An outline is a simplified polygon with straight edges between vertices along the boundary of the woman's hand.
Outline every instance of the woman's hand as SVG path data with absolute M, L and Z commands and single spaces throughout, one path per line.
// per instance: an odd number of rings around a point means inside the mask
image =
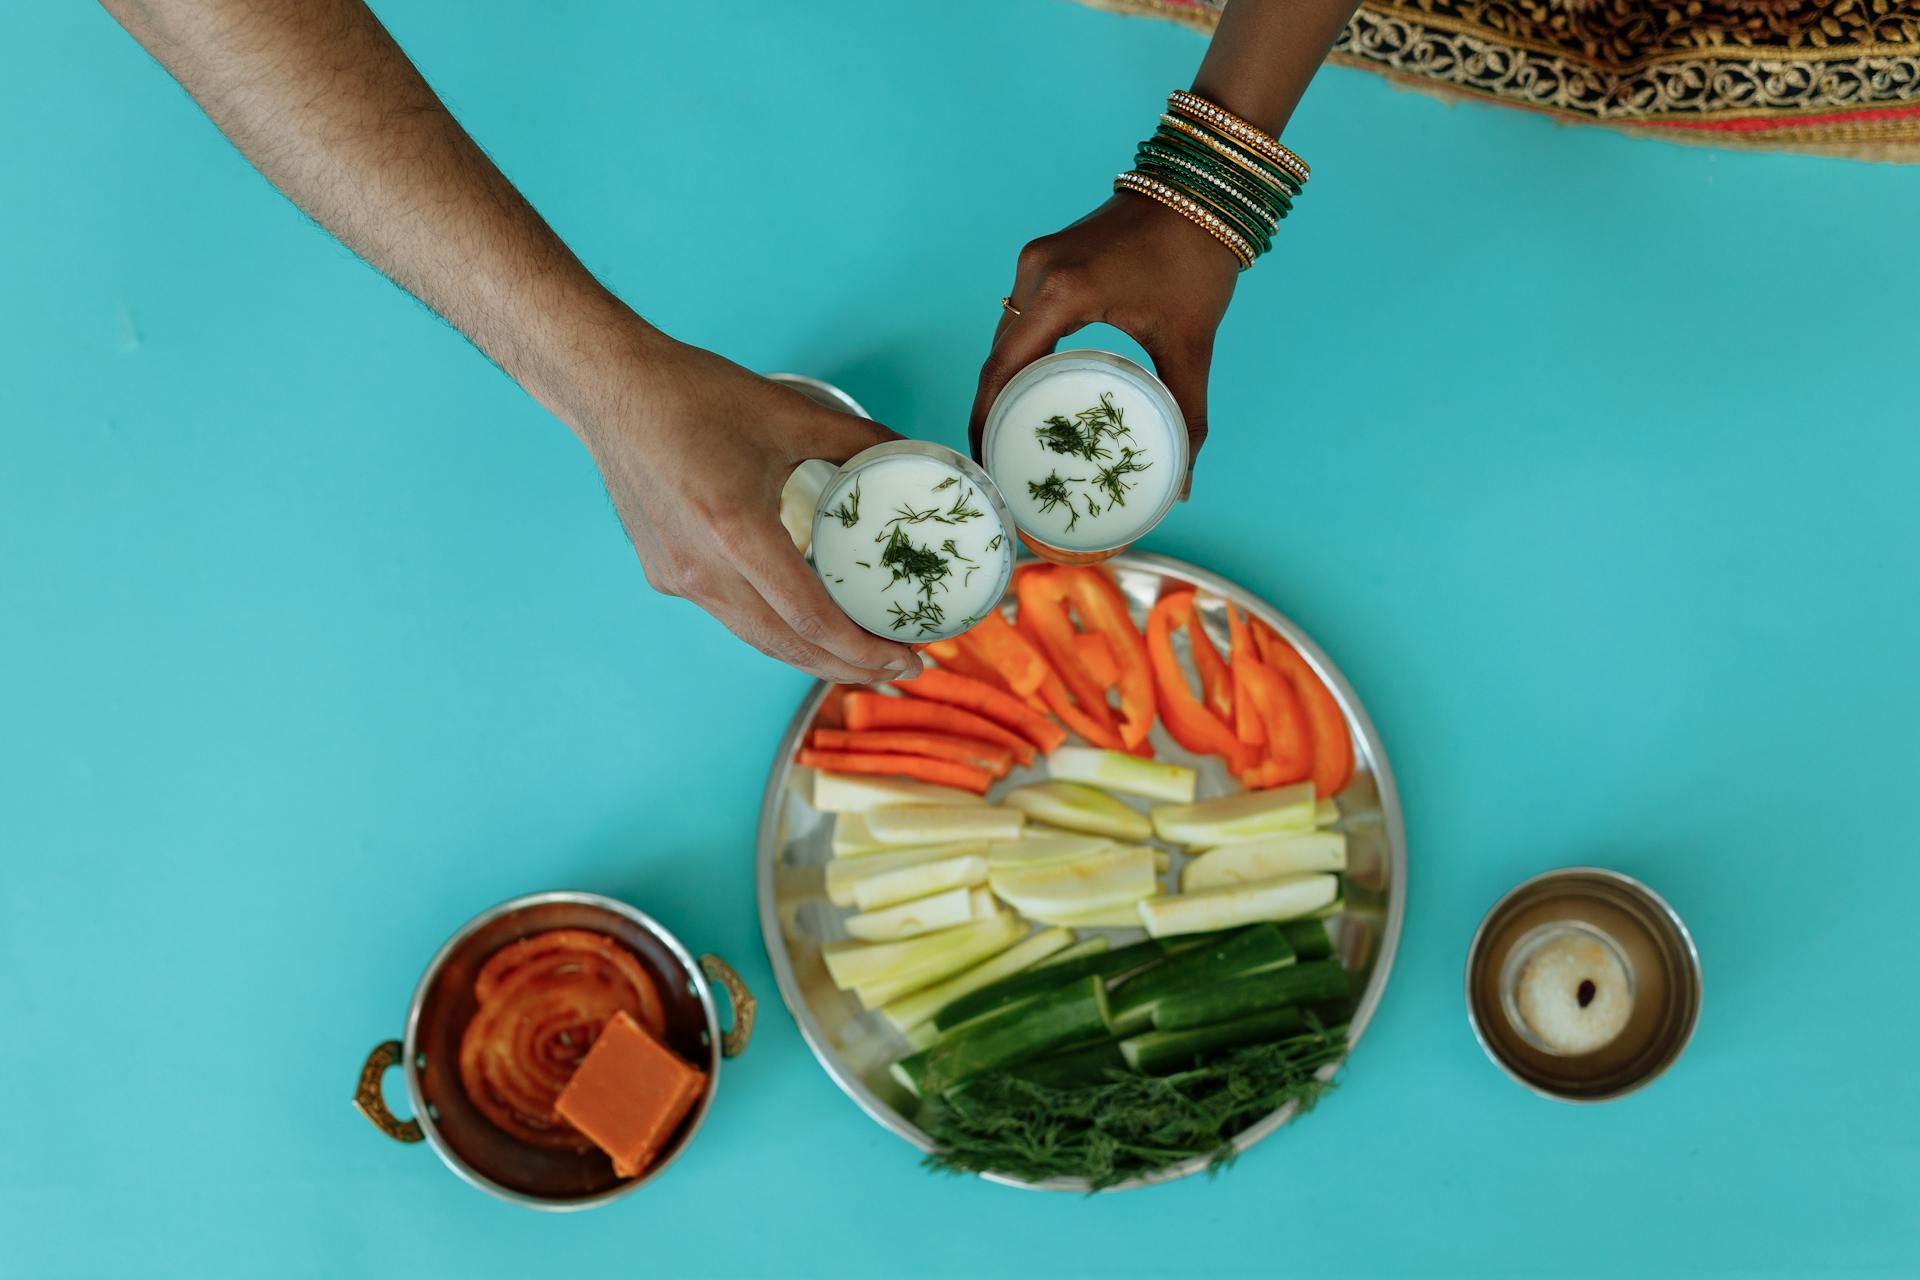
M 1090 323 L 1105 322 L 1131 335 L 1145 350 L 1181 407 L 1196 456 L 1207 434 L 1207 385 L 1215 333 L 1231 298 L 1240 267 L 1230 251 L 1201 228 L 1150 200 L 1118 192 L 1093 213 L 1058 233 L 1033 241 L 1021 251 L 1010 305 L 1021 314 L 1004 313 L 982 372 L 971 419 L 970 438 L 977 455 L 987 409 L 1008 380 L 1024 366 L 1053 350 L 1060 339 Z
M 867 420 L 834 411 L 715 355 L 655 334 L 634 367 L 642 384 L 585 416 L 579 427 L 653 588 L 698 604 L 744 640 L 779 660 L 830 681 L 864 683 L 918 673 L 921 663 L 912 650 L 868 633 L 849 620 L 796 550 L 778 515 L 782 487 L 794 467 L 812 457 L 837 463 L 895 434 Z

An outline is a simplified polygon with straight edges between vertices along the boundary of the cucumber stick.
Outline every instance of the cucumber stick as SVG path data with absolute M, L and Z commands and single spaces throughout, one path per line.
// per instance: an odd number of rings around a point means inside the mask
M 1030 819 L 1070 831 L 1117 839 L 1137 841 L 1149 838 L 1154 831 L 1150 820 L 1135 809 L 1098 788 L 1077 782 L 1054 780 L 1014 788 L 1005 795 L 1002 802 L 1026 812 Z
M 1119 1051 L 1127 1067 L 1144 1074 L 1163 1074 L 1192 1068 L 1206 1057 L 1229 1049 L 1283 1039 L 1307 1029 L 1303 1015 L 1293 1008 L 1279 1008 L 1193 1029 L 1173 1031 L 1155 1030 L 1120 1041 Z
M 903 940 L 993 915 L 998 910 L 987 890 L 962 886 L 855 915 L 845 921 L 846 930 L 853 938 L 877 942 Z
M 1156 943 L 1142 942 L 1127 947 L 1091 953 L 1081 958 L 1041 966 L 985 987 L 942 1008 L 934 1018 L 935 1026 L 944 1031 L 1004 1007 L 1036 998 L 1052 989 L 1088 976 L 1108 978 L 1140 969 L 1157 961 L 1163 953 Z
M 1156 1001 L 1150 1017 L 1156 1031 L 1181 1031 L 1229 1021 L 1292 1005 L 1338 999 L 1349 994 L 1348 975 L 1336 960 L 1322 960 L 1240 977 L 1226 982 L 1187 989 Z
M 818 812 L 847 813 L 865 813 L 882 806 L 985 806 L 985 799 L 966 790 L 909 781 L 873 778 L 817 771 L 813 778 L 812 805 Z
M 1158 837 L 1171 843 L 1208 847 L 1274 833 L 1312 831 L 1316 825 L 1318 809 L 1311 783 L 1298 784 L 1190 804 L 1156 805 L 1149 812 Z
M 1275 879 L 1285 875 L 1344 871 L 1347 866 L 1347 836 L 1338 832 L 1317 831 L 1271 835 L 1214 847 L 1190 861 L 1183 870 L 1180 887 L 1188 892 Z
M 987 855 L 990 867 L 995 870 L 1011 867 L 1034 866 L 1083 858 L 1106 849 L 1114 843 L 1113 838 L 1105 835 L 1062 833 L 1035 834 L 1031 827 L 1019 839 L 990 844 Z
M 984 1020 L 977 1026 L 942 1040 L 931 1048 L 894 1063 L 890 1071 L 913 1095 L 926 1098 L 984 1072 L 1034 1059 L 1072 1045 L 1107 1036 L 1107 1006 L 1105 981 L 1097 975 L 1088 975 Z
M 1210 931 L 1262 921 L 1282 921 L 1309 915 L 1334 902 L 1339 896 L 1339 877 L 1329 874 L 1309 874 L 1244 885 L 1228 886 L 1156 898 L 1142 905 L 1141 914 L 1148 933 L 1155 938 L 1177 934 Z
M 1225 981 L 1247 975 L 1280 969 L 1293 963 L 1295 954 L 1278 925 L 1260 925 L 1222 936 L 1169 958 L 1162 965 L 1121 982 L 1114 990 L 1111 1006 L 1114 1033 L 1122 1036 L 1144 1031 L 1154 1023 L 1154 1009 L 1165 999 L 1184 992 L 1206 991 Z
M 831 943 L 822 950 L 822 958 L 834 983 L 841 988 L 882 986 L 916 974 L 922 969 L 932 967 L 949 953 L 968 950 L 970 944 L 985 937 L 998 940 L 997 951 L 1014 942 L 1024 930 L 1010 913 L 1002 912 L 986 920 L 973 920 L 955 927 L 903 941 L 878 943 L 856 941 Z M 938 973 L 929 982 L 947 975 Z
M 904 805 L 879 807 L 866 811 L 865 818 L 867 829 L 874 840 L 891 845 L 910 845 L 962 840 L 1003 841 L 1017 839 L 1024 824 L 1026 815 L 1015 809 L 982 805 Z
M 1130 1069 L 1119 1042 L 1108 1039 L 1092 1045 L 1024 1063 L 1011 1069 L 1013 1074 L 1024 1080 L 1054 1088 L 1068 1089 L 1105 1082 L 1107 1071 L 1126 1071 Z
M 1142 758 L 1120 751 L 1086 747 L 1060 747 L 1048 755 L 1047 763 L 1050 776 L 1055 779 L 1180 804 L 1193 801 L 1197 784 L 1197 772 L 1190 767 Z
M 1144 846 L 1113 845 L 1102 851 L 1074 860 L 990 869 L 989 883 L 996 896 L 1029 918 L 1049 919 L 1129 904 L 1152 895 L 1158 886 L 1152 851 Z
M 1331 937 L 1323 921 L 1316 917 L 1284 923 L 1280 927 L 1301 962 L 1323 959 L 1332 955 L 1334 949 Z
M 985 886 L 988 876 L 988 865 L 985 857 L 961 855 L 898 868 L 853 880 L 848 890 L 854 904 L 861 912 L 870 912 L 952 889 Z
M 1061 928 L 1043 930 L 989 959 L 946 980 L 886 1005 L 880 1012 L 899 1030 L 909 1033 L 918 1025 L 926 1022 L 946 1004 L 983 987 L 1043 962 L 1067 949 L 1072 939 L 1071 931 Z
M 1095 935 L 1072 943 L 1040 963 L 1036 968 L 1044 968 L 1055 964 L 1078 959 L 1107 951 L 1110 945 L 1109 940 L 1103 935 Z

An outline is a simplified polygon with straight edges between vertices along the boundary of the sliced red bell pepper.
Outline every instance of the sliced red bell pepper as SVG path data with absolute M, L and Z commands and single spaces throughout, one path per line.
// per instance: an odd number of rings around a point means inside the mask
M 1076 646 L 1078 636 L 1067 610 L 1069 583 L 1058 569 L 1029 571 L 1018 578 L 1019 629 L 1037 643 L 1064 688 L 1050 690 L 1044 683 L 1041 691 L 1052 710 L 1092 744 L 1109 749 L 1120 749 L 1124 744 L 1107 701 L 1106 688 L 1087 669 Z M 1070 717 L 1054 702 L 1062 691 L 1071 696 L 1074 714 Z
M 1231 763 L 1245 761 L 1248 753 L 1231 728 L 1196 697 L 1180 667 L 1172 643 L 1172 631 L 1186 623 L 1193 609 L 1193 593 L 1189 591 L 1163 597 L 1150 610 L 1145 641 L 1156 691 L 1159 717 L 1171 736 L 1185 748 L 1196 753 L 1221 755 Z
M 993 671 L 1012 693 L 1026 700 L 1037 693 L 1047 677 L 1048 670 L 1044 656 L 998 612 L 992 611 L 983 616 L 975 626 L 958 638 L 957 646 L 974 664 Z
M 1234 724 L 1236 716 L 1233 682 L 1228 667 L 1205 629 L 1199 609 L 1190 612 L 1186 626 L 1194 667 L 1200 679 L 1203 698 L 1210 710 L 1225 723 Z
M 1056 577 L 1066 581 L 1069 598 L 1086 631 L 1103 639 L 1117 673 L 1120 739 L 1128 750 L 1138 750 L 1146 741 L 1156 719 L 1155 685 L 1144 640 L 1132 621 L 1126 599 L 1112 579 L 1095 567 L 1062 568 L 1055 570 Z
M 831 772 L 905 777 L 929 783 L 958 788 L 985 795 L 993 780 L 987 772 L 956 763 L 917 756 L 839 752 L 802 748 L 795 757 L 799 764 Z
M 928 644 L 923 647 L 924 653 L 937 661 L 940 666 L 950 671 L 1005 689 L 1006 685 L 999 674 L 961 646 L 957 640 L 946 640 Z
M 942 703 L 975 712 L 1022 736 L 1042 751 L 1050 752 L 1064 743 L 1066 735 L 1060 727 L 1013 695 L 986 682 L 935 668 L 924 671 L 912 681 L 895 681 L 894 686 L 912 697 Z
M 856 688 L 846 694 L 842 706 L 846 727 L 857 732 L 880 730 L 930 731 L 992 743 L 1006 748 L 1023 764 L 1030 764 L 1036 756 L 1036 748 L 1023 737 L 976 713 L 937 702 L 889 696 Z
M 1107 641 L 1099 635 L 1088 632 L 1081 632 L 1075 636 L 1075 653 L 1090 676 L 1105 689 L 1112 690 L 1119 682 L 1119 670 Z
M 1311 776 L 1317 796 L 1324 798 L 1338 794 L 1350 781 L 1354 762 L 1351 735 L 1344 713 L 1328 688 L 1301 655 L 1273 629 L 1256 619 L 1252 625 L 1262 658 L 1291 683 L 1303 711 L 1311 745 Z
M 1247 699 L 1260 722 L 1265 760 L 1246 780 L 1250 786 L 1274 786 L 1306 779 L 1311 773 L 1312 751 L 1309 728 L 1299 699 L 1290 682 L 1262 659 L 1258 641 L 1247 623 L 1229 603 L 1227 610 L 1231 642 L 1230 658 L 1236 687 L 1245 689 Z

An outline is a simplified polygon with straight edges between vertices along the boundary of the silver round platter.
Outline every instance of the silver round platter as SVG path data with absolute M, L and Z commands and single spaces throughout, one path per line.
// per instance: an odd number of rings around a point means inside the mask
M 825 893 L 824 868 L 831 858 L 832 817 L 811 807 L 810 771 L 793 763 L 795 754 L 823 708 L 843 687 L 819 683 L 808 692 L 782 736 L 764 795 L 757 841 L 757 888 L 763 935 L 779 990 L 809 1047 L 830 1077 L 871 1119 L 925 1153 L 933 1149 L 932 1139 L 913 1122 L 914 1102 L 888 1075 L 887 1066 L 911 1050 L 904 1036 L 829 980 L 821 948 L 848 936 L 842 922 L 851 912 L 831 904 Z M 1198 613 L 1217 646 L 1227 646 L 1226 604 L 1265 621 L 1297 648 L 1325 682 L 1344 712 L 1355 749 L 1354 773 L 1348 786 L 1335 797 L 1349 849 L 1341 912 L 1328 920 L 1338 955 L 1360 994 L 1349 1027 L 1349 1053 L 1358 1045 L 1384 994 L 1402 927 L 1406 892 L 1405 830 L 1397 793 L 1385 751 L 1358 696 L 1330 660 L 1296 625 L 1269 604 L 1222 577 L 1169 557 L 1126 552 L 1101 563 L 1127 597 L 1137 626 L 1162 594 L 1194 589 Z M 1151 738 L 1158 759 L 1195 766 L 1202 800 L 1241 791 L 1220 760 L 1187 753 L 1156 724 Z M 1243 1153 L 1285 1125 L 1297 1111 L 1290 1103 L 1241 1132 L 1232 1142 Z M 1174 1180 L 1207 1169 L 1210 1160 L 1198 1157 L 1107 1188 L 1118 1190 Z M 1032 1189 L 1086 1192 L 1086 1183 L 1069 1178 L 1035 1182 L 986 1173 L 988 1181 Z M 997 781 L 989 800 L 1012 787 L 1045 778 L 1044 758 Z M 1082 930 L 1079 934 L 1105 933 L 1116 946 L 1145 936 L 1143 929 Z M 1155 844 L 1173 855 L 1162 885 L 1177 884 L 1184 857 L 1178 847 Z M 1175 639 L 1183 663 L 1188 661 L 1183 634 Z M 1000 608 L 1010 614 L 1014 602 L 1011 587 Z M 1334 1062 L 1320 1072 L 1330 1079 L 1342 1064 Z

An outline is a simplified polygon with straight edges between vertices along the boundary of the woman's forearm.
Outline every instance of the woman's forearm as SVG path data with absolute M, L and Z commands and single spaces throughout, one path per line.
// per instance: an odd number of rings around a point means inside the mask
M 576 431 L 602 407 L 583 402 L 589 388 L 605 384 L 589 371 L 627 357 L 649 338 L 648 328 L 600 286 L 459 125 L 362 0 L 317 0 L 264 4 L 251 0 L 102 0 L 106 8 L 164 65 L 265 177 L 335 236 L 453 324 Z
M 1195 93 L 1231 111 L 1273 135 L 1279 137 L 1314 75 L 1358 6 L 1358 0 L 1232 0 L 1227 4 L 1192 87 Z

